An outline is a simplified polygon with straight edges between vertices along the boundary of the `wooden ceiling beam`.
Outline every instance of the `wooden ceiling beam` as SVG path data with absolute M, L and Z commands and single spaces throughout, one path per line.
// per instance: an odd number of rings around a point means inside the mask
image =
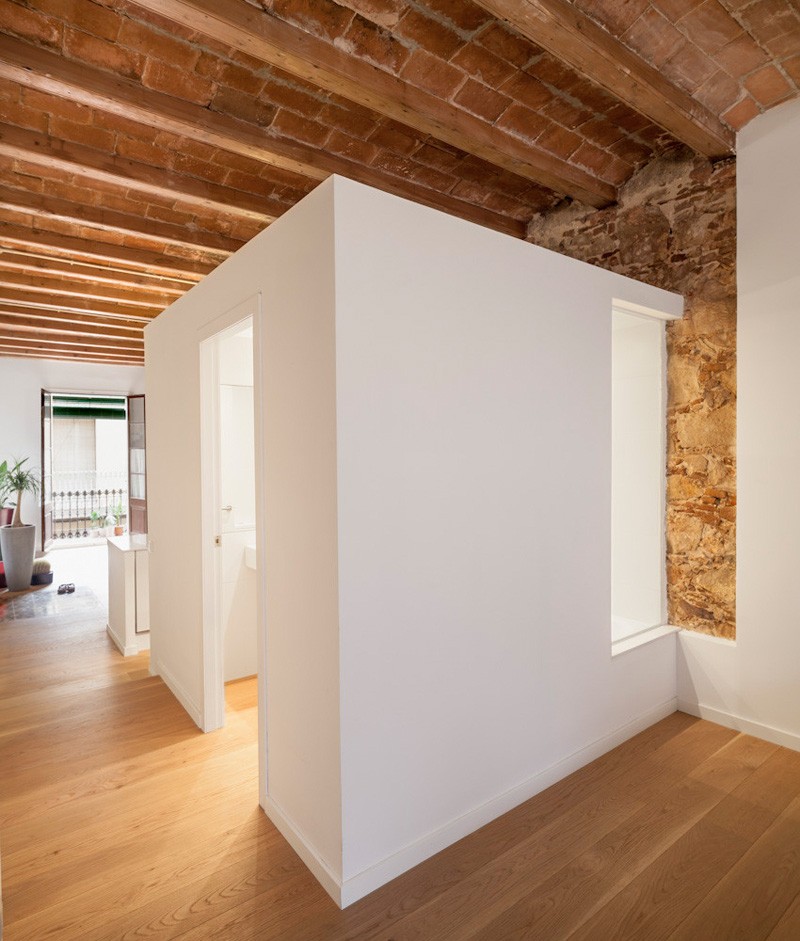
M 133 0 L 134 5 L 193 29 L 201 34 L 376 112 L 438 139 L 524 178 L 597 207 L 615 202 L 617 192 L 612 185 L 532 143 L 527 143 L 423 89 L 409 83 L 242 0 Z
M 54 276 L 4 271 L 0 265 L 0 289 L 11 288 L 20 289 L 48 295 L 55 294 L 62 297 L 76 297 L 113 303 L 121 302 L 151 310 L 156 308 L 165 309 L 175 298 L 170 296 L 144 296 L 136 291 L 85 283 L 71 280 L 68 275 L 58 274 Z
M 67 59 L 7 36 L 0 36 L 0 78 L 177 135 L 184 137 L 319 181 L 337 174 L 518 238 L 526 237 L 525 223 L 430 188 L 308 145 L 297 142 L 220 113 L 143 87 L 137 83 Z
M 695 150 L 710 158 L 727 157 L 735 152 L 735 133 L 707 108 L 668 80 L 657 70 L 567 0 L 474 0 L 485 10 L 508 24 L 518 33 L 543 48 L 615 97 Z
M 54 256 L 83 263 L 108 265 L 112 270 L 125 271 L 132 270 L 138 273 L 157 277 L 162 276 L 186 281 L 187 285 L 195 284 L 215 268 L 218 262 L 214 262 L 176 258 L 158 251 L 145 250 L 102 241 L 78 238 L 43 228 L 32 228 L 0 220 L 0 247 L 47 257 Z
M 115 355 L 96 354 L 90 351 L 73 352 L 69 351 L 54 350 L 46 348 L 7 346 L 0 343 L 0 357 L 25 358 L 78 362 L 90 362 L 109 365 L 142 367 L 144 363 L 144 357 L 130 357 Z
M 32 333 L 24 330 L 17 330 L 6 327 L 0 323 L 0 343 L 27 343 L 31 341 L 67 348 L 88 348 L 103 350 L 123 351 L 127 354 L 135 355 L 144 353 L 144 342 L 135 340 L 86 335 L 80 336 L 67 332 Z
M 89 299 L 64 297 L 56 294 L 44 295 L 25 290 L 8 288 L 0 292 L 0 307 L 17 307 L 21 305 L 34 309 L 62 311 L 77 313 L 91 313 L 103 316 L 117 316 L 126 319 L 138 320 L 145 323 L 155 318 L 162 311 L 157 306 L 149 309 L 110 300 L 107 306 Z
M 81 204 L 42 193 L 31 192 L 0 185 L 0 209 L 33 217 L 49 219 L 120 235 L 146 239 L 166 245 L 172 245 L 192 249 L 200 254 L 214 256 L 220 261 L 234 253 L 244 243 L 216 233 L 194 231 L 184 226 L 106 209 L 101 206 Z
M 37 352 L 41 355 L 48 352 L 67 354 L 74 354 L 76 358 L 85 358 L 87 354 L 99 359 L 124 359 L 131 362 L 143 362 L 144 354 L 134 350 L 119 350 L 108 348 L 98 348 L 84 345 L 80 346 L 66 345 L 59 343 L 52 343 L 40 338 L 25 339 L 21 340 L 0 337 L 0 347 L 4 350 L 16 350 L 30 352 Z
M 0 272 L 9 271 L 32 274 L 39 278 L 57 278 L 130 289 L 140 292 L 175 298 L 182 295 L 193 284 L 116 270 L 98 265 L 89 265 L 18 251 L 11 251 L 0 247 Z
M 78 322 L 50 313 L 45 316 L 27 315 L 19 311 L 7 311 L 0 308 L 0 329 L 20 330 L 29 333 L 67 333 L 79 336 L 101 337 L 142 341 L 144 324 L 138 323 L 127 326 L 125 321 L 118 321 L 111 318 L 85 318 Z
M 126 190 L 155 196 L 217 212 L 268 223 L 275 220 L 288 208 L 286 204 L 274 199 L 237 190 L 164 168 L 151 166 L 118 156 L 104 153 L 79 144 L 65 141 L 10 125 L 0 123 L 0 155 L 88 180 L 104 182 Z

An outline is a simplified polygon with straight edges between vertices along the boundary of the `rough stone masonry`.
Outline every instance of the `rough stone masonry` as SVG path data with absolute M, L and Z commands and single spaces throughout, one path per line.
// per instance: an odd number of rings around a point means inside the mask
M 622 187 L 617 205 L 598 211 L 572 204 L 538 216 L 529 226 L 529 241 L 685 296 L 685 319 L 668 325 L 667 550 L 667 588 L 669 623 L 726 638 L 735 637 L 736 417 L 736 239 L 735 161 L 731 159 L 714 164 L 683 150 L 675 150 L 647 166 Z

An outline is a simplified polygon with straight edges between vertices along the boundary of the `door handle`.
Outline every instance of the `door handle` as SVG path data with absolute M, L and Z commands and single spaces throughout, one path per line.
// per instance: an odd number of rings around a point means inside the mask
M 221 509 L 222 511 L 229 512 L 233 509 L 232 505 L 225 505 L 227 506 L 222 506 Z

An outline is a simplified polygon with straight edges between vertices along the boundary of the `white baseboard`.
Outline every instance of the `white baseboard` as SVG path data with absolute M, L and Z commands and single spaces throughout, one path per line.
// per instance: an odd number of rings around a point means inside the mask
M 114 632 L 110 625 L 107 624 L 107 632 L 113 643 L 124 657 L 132 656 L 138 653 L 138 648 L 132 645 L 125 645 L 124 641 Z
M 342 881 L 335 876 L 295 825 L 268 796 L 262 803 L 263 809 L 331 897 L 341 908 L 345 908 L 427 859 L 544 790 L 677 710 L 677 700 L 672 698 L 538 773 L 524 782 L 453 820 L 365 870 Z
M 150 667 L 150 674 L 159 676 L 198 727 L 202 730 L 202 711 L 199 706 L 170 672 L 156 659 L 151 654 Z
M 796 751 L 800 751 L 800 735 L 753 720 L 747 719 L 694 701 L 679 699 L 677 708 L 681 711 L 732 729 Z
M 307 839 L 278 805 L 267 796 L 262 801 L 262 807 L 269 818 L 284 837 L 325 890 L 340 908 L 349 903 L 343 903 L 341 881 L 329 868 L 315 851 Z

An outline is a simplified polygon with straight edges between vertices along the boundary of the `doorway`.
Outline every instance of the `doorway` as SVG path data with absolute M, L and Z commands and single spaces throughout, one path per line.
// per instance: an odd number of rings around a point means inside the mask
M 259 628 L 261 621 L 258 563 L 257 424 L 257 378 L 254 363 L 254 310 L 244 305 L 223 318 L 229 324 L 201 342 L 201 381 L 203 509 L 204 731 L 210 731 L 226 724 L 226 702 L 236 701 L 236 684 L 245 685 L 261 678 Z

